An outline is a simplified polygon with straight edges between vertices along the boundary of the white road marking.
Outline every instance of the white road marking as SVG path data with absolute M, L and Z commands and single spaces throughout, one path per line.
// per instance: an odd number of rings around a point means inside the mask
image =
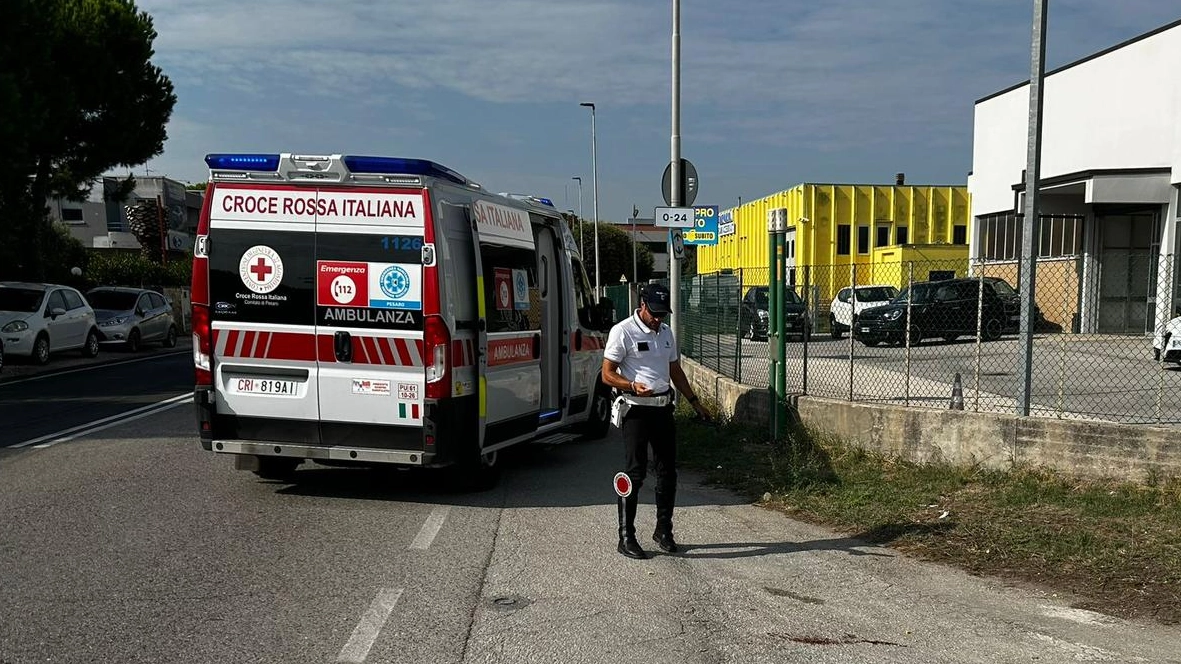
M 336 661 L 358 664 L 364 662 L 372 646 L 401 595 L 404 591 L 400 589 L 380 589 L 376 597 L 355 628 L 349 640 L 342 649 Z
M 450 510 L 450 506 L 436 506 L 428 517 L 418 533 L 410 545 L 411 549 L 425 550 L 429 548 L 442 526 Z
M 98 369 L 148 361 L 185 354 L 190 354 L 191 350 L 182 350 L 160 353 L 155 355 L 104 363 L 59 371 L 53 371 L 44 374 L 10 380 L 0 381 L 0 389 L 19 384 Z
M 57 432 L 18 443 L 9 447 L 13 449 L 34 446 L 40 450 L 55 444 L 100 431 L 125 423 L 137 420 L 167 410 L 192 399 L 192 393 L 185 393 L 166 400 L 76 426 Z

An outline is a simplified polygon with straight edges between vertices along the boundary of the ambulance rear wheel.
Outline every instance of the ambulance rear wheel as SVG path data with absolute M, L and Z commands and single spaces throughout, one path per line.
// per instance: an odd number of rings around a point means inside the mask
M 607 435 L 610 427 L 611 409 L 611 400 L 610 393 L 605 386 L 600 385 L 594 395 L 588 420 L 583 424 L 581 432 L 584 438 L 593 440 L 602 439 Z

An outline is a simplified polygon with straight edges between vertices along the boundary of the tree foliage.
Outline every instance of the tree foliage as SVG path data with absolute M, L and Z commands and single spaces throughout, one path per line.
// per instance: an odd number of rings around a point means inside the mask
M 630 234 L 618 225 L 606 222 L 599 222 L 599 246 L 602 256 L 599 266 L 601 283 L 605 286 L 617 284 L 621 275 L 625 275 L 630 284 L 637 282 L 633 273 L 632 239 Z M 586 222 L 583 230 L 585 243 L 584 254 L 584 264 L 593 286 L 595 259 L 594 234 L 595 222 Z M 636 266 L 640 282 L 651 279 L 654 269 L 654 258 L 652 252 L 640 242 L 637 246 L 636 257 Z M 574 223 L 573 234 L 576 239 L 580 237 L 580 224 Z
M 137 165 L 162 152 L 167 135 L 165 127 L 176 101 L 171 81 L 151 61 L 156 34 L 150 17 L 129 0 L 6 0 L 0 28 L 0 144 L 5 148 L 5 159 L 0 161 L 0 271 L 12 272 L 19 263 L 18 277 L 42 279 L 55 258 L 49 253 L 52 234 L 47 220 L 46 201 L 49 196 L 83 198 L 94 179 L 113 167 Z
M 178 258 L 174 257 L 162 264 L 139 252 L 99 251 L 92 254 L 83 276 L 88 286 L 102 285 L 107 286 L 150 287 L 158 288 L 171 287 L 186 287 L 190 285 L 192 259 L 191 255 Z

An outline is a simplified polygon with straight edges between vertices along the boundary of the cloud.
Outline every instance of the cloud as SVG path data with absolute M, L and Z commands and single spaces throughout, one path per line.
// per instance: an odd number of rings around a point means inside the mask
M 644 162 L 661 166 L 668 155 L 671 3 L 622 0 L 441 0 L 419 3 L 357 0 L 299 4 L 264 0 L 142 0 L 159 33 L 156 60 L 177 83 L 180 99 L 167 150 L 195 150 L 183 163 L 195 163 L 211 144 L 241 150 L 288 145 L 334 152 L 348 145 L 462 155 L 463 171 L 519 174 L 539 183 L 551 182 L 551 168 L 578 173 L 585 156 L 580 100 L 600 104 L 600 167 L 606 179 Z M 1022 80 L 1029 73 L 1030 4 L 996 0 L 825 0 L 682 0 L 682 116 L 686 146 L 708 149 L 710 163 L 694 158 L 699 167 L 741 181 L 749 163 L 775 164 L 778 177 L 806 179 L 811 163 L 846 169 L 851 180 L 904 161 L 920 165 L 919 178 L 952 181 L 969 168 L 973 101 Z M 1054 4 L 1050 13 L 1049 66 L 1058 66 L 1175 19 L 1177 11 L 1156 0 L 1078 0 Z M 720 199 L 765 193 L 724 191 Z M 464 141 L 489 154 L 461 152 Z M 621 182 L 613 190 L 639 188 Z M 548 137 L 538 151 L 536 135 Z

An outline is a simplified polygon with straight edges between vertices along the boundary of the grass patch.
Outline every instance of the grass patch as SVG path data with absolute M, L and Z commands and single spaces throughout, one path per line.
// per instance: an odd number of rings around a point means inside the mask
M 708 482 L 726 487 L 798 519 L 838 529 L 875 544 L 886 545 L 914 556 L 957 566 L 976 574 L 1034 583 L 1084 598 L 1077 606 L 1124 617 L 1152 619 L 1167 624 L 1181 624 L 1181 480 L 1155 478 L 1145 486 L 1121 482 L 1083 481 L 1036 469 L 998 471 L 942 464 L 920 465 L 867 452 L 800 428 L 786 441 L 770 442 L 766 431 L 731 423 L 716 427 L 694 423 L 687 412 L 678 411 L 679 463 L 704 475 Z

